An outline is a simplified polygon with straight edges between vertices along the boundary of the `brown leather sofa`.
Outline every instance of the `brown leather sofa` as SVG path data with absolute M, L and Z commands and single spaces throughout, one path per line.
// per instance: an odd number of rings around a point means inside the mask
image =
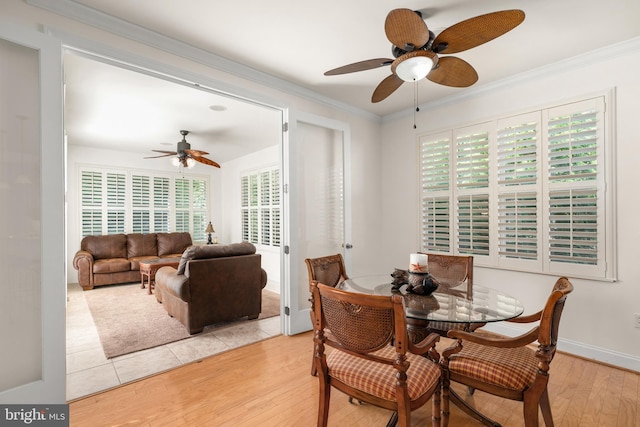
M 199 333 L 208 325 L 241 318 L 247 316 L 249 320 L 257 318 L 261 311 L 261 302 L 262 290 L 267 282 L 267 274 L 261 267 L 261 255 L 256 253 L 256 247 L 249 242 L 222 245 L 192 246 L 184 252 L 177 269 L 170 267 L 163 267 L 158 270 L 155 277 L 155 294 L 158 301 L 162 303 L 168 314 L 180 321 L 191 334 Z
M 83 290 L 89 290 L 97 286 L 141 281 L 138 262 L 148 260 L 162 258 L 174 258 L 179 259 L 186 248 L 192 245 L 192 240 L 189 232 L 173 232 L 175 233 L 123 234 L 92 236 L 83 237 L 80 250 L 74 255 L 73 266 L 78 272 L 78 281 Z

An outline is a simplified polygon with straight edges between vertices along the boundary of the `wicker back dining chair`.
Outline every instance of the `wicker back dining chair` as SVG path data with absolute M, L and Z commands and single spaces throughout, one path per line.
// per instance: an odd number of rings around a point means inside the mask
M 549 368 L 555 354 L 560 320 L 567 295 L 573 290 L 573 286 L 565 276 L 557 280 L 543 309 L 535 314 L 514 318 L 509 322 L 522 323 L 539 322 L 539 324 L 526 333 L 514 338 L 505 337 L 485 332 L 468 333 L 463 331 L 450 331 L 447 335 L 457 341 L 443 352 L 441 363 L 443 370 L 443 426 L 447 426 L 449 413 L 449 385 L 451 381 L 463 384 L 474 390 L 480 390 L 500 397 L 523 402 L 524 422 L 527 427 L 538 426 L 538 406 L 540 407 L 546 426 L 553 427 L 553 423 L 547 387 L 549 380 Z M 484 423 L 493 422 L 469 407 L 473 416 Z M 527 345 L 537 342 L 537 348 L 533 349 Z
M 319 391 L 318 426 L 327 426 L 331 388 L 335 388 L 351 397 L 396 412 L 398 426 L 403 427 L 410 425 L 411 411 L 420 407 L 432 400 L 432 426 L 440 426 L 440 405 L 441 369 L 436 361 L 440 358 L 434 347 L 441 337 L 435 333 L 416 345 L 409 340 L 406 329 L 404 300 L 401 295 L 385 296 L 351 293 L 315 282 L 311 285 L 315 301 L 314 344 L 314 360 L 318 370 Z M 329 353 L 325 352 L 326 347 L 333 347 Z
M 317 281 L 325 284 L 334 287 L 348 279 L 342 255 L 338 254 L 315 258 L 309 258 L 305 259 L 308 272 L 309 288 L 311 294 L 311 285 L 312 281 Z M 311 308 L 310 314 L 312 323 L 314 323 L 314 307 L 313 294 L 310 298 Z M 311 375 L 316 376 L 316 369 L 315 364 L 312 359 L 311 368 Z
M 442 282 L 438 290 L 441 293 L 449 293 L 471 299 L 473 296 L 473 256 L 437 254 L 426 253 L 429 273 Z M 416 318 L 407 318 L 408 324 L 410 330 L 410 334 L 416 339 L 421 339 L 430 333 L 434 332 L 443 336 L 447 336 L 448 331 L 454 329 L 473 330 L 485 325 L 482 323 L 466 324 L 462 323 L 455 323 L 443 321 L 432 321 Z

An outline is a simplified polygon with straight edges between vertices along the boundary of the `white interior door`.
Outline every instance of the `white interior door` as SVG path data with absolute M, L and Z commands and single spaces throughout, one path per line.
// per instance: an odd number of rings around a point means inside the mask
M 59 404 L 65 402 L 65 302 L 66 292 L 64 232 L 64 162 L 63 157 L 61 48 L 59 42 L 40 33 L 0 21 L 0 273 L 0 338 L 3 344 L 0 353 L 0 402 L 22 404 Z
M 339 253 L 343 254 L 348 271 L 350 262 L 350 184 L 349 165 L 349 127 L 343 123 L 309 115 L 298 115 L 292 121 L 284 164 L 289 175 L 285 177 L 289 190 L 285 195 L 285 210 L 288 220 L 288 237 L 285 249 L 284 296 L 285 314 L 285 333 L 290 335 L 310 330 L 308 279 L 305 258 L 312 258 Z

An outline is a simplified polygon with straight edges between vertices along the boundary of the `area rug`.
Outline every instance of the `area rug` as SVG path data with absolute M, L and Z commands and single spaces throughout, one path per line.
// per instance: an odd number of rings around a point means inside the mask
M 149 295 L 146 289 L 141 289 L 139 283 L 122 285 L 100 286 L 83 293 L 93 318 L 106 357 L 110 358 L 166 344 L 194 336 L 189 334 L 184 326 L 177 320 L 168 315 L 162 304 L 158 303 L 154 295 Z M 279 299 L 279 294 L 263 289 L 262 300 L 262 311 L 258 319 L 262 319 L 279 315 L 280 304 Z M 223 324 L 207 326 L 202 333 L 210 332 L 218 326 L 229 326 L 229 321 Z M 237 322 L 247 322 L 246 318 Z

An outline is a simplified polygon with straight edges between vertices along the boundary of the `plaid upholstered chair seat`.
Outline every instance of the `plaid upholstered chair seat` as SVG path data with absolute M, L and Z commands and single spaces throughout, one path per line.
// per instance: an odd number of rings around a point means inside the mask
M 535 380 L 538 368 L 534 350 L 528 347 L 506 348 L 494 348 L 467 342 L 460 353 L 452 355 L 449 360 L 449 371 L 457 373 L 482 382 L 514 390 L 523 390 L 529 388 Z M 486 333 L 475 332 L 485 336 L 491 336 Z M 500 336 L 491 334 L 495 337 Z
M 332 351 L 327 356 L 327 363 L 329 376 L 351 387 L 385 400 L 396 401 L 396 387 L 397 383 L 396 376 L 397 370 L 391 365 L 385 365 L 357 357 L 341 351 Z M 440 368 L 426 358 L 409 353 L 406 358 L 410 365 L 407 371 L 407 389 L 409 398 L 413 401 L 427 393 L 440 381 Z M 388 359 L 393 359 L 395 355 L 395 347 L 389 346 L 372 354 Z
M 449 400 L 456 402 L 465 412 L 487 425 L 500 425 L 486 417 L 463 401 L 450 387 L 450 381 L 465 385 L 471 390 L 479 390 L 504 398 L 523 402 L 523 418 L 526 427 L 537 427 L 539 409 L 547 427 L 554 427 L 548 388 L 550 365 L 556 352 L 559 324 L 567 295 L 572 292 L 573 286 L 565 276 L 557 280 L 543 309 L 533 314 L 518 317 L 508 321 L 521 324 L 539 322 L 537 326 L 516 337 L 506 337 L 479 330 L 474 333 L 452 330 L 448 331 L 448 337 L 456 340 L 453 345 L 443 351 L 441 362 L 443 373 L 442 426 L 447 427 L 449 416 Z

